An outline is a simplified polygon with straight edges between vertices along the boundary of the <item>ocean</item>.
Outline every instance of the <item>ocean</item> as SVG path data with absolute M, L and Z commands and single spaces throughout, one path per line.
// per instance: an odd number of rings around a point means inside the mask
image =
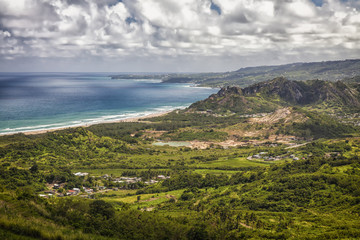
M 111 79 L 110 73 L 0 73 L 0 134 L 16 133 L 60 128 L 115 121 L 128 118 L 145 116 L 150 114 L 177 109 L 185 108 L 194 102 L 206 98 L 217 91 L 217 89 L 195 87 L 188 84 L 162 83 L 160 79 Z

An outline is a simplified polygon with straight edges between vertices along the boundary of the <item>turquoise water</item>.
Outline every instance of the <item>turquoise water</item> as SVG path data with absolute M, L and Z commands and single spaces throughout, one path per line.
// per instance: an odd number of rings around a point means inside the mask
M 217 89 L 191 87 L 189 84 L 173 84 L 163 83 L 158 79 L 145 80 L 139 79 L 132 80 L 112 79 L 105 73 L 0 73 L 0 134 L 23 132 L 50 129 L 99 123 L 113 121 L 181 108 L 185 108 L 194 102 L 203 99 L 216 92 Z

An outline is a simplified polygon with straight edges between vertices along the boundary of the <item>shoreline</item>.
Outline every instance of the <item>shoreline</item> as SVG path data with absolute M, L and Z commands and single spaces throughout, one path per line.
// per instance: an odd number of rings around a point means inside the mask
M 25 135 L 32 135 L 43 134 L 47 133 L 52 132 L 68 129 L 81 127 L 85 127 L 86 128 L 94 125 L 111 123 L 132 122 L 140 122 L 144 119 L 157 117 L 165 115 L 177 109 L 173 109 L 173 110 L 164 111 L 160 112 L 157 112 L 142 116 L 125 118 L 120 120 L 112 120 L 94 123 L 88 123 L 70 126 L 58 127 L 40 130 L 35 130 L 23 131 L 7 133 L 0 133 L 0 137 L 3 136 L 7 136 L 19 134 L 21 133 Z

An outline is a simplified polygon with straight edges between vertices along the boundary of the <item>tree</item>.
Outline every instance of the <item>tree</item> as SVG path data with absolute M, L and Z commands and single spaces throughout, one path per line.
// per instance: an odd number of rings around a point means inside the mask
M 102 200 L 94 200 L 90 205 L 90 209 L 89 211 L 92 216 L 96 217 L 101 216 L 105 218 L 105 219 L 109 219 L 113 217 L 115 213 L 115 211 L 111 204 Z
M 22 187 L 17 189 L 16 191 L 17 199 L 20 200 L 28 200 L 33 199 L 35 198 L 35 194 L 34 189 L 29 186 L 25 186 L 27 187 Z
M 32 167 L 29 169 L 32 174 L 33 172 L 33 174 L 38 172 L 38 166 L 35 162 Z
M 206 225 L 204 224 L 198 224 L 191 228 L 187 234 L 188 239 L 195 240 L 204 240 L 209 239 L 209 235 L 207 231 L 206 230 Z

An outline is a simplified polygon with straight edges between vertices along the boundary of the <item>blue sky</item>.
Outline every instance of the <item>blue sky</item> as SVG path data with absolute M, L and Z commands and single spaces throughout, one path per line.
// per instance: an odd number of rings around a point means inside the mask
M 76 71 L 125 72 L 173 71 L 177 72 L 228 71 L 248 66 L 280 64 L 294 62 L 302 62 L 360 58 L 360 1 L 356 0 L 183 0 L 27 0 L 0 0 L 0 71 Z

